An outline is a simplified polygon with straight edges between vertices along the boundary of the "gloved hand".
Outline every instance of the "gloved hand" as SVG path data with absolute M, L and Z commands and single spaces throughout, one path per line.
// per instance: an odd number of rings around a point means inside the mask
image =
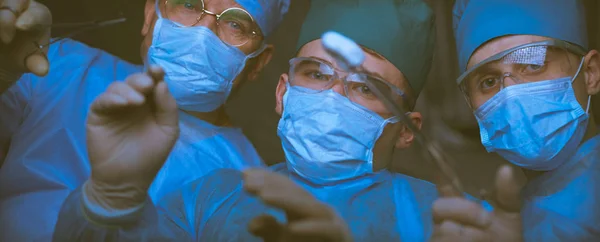
M 457 241 L 513 242 L 518 242 L 523 240 L 520 210 L 521 206 L 520 192 L 523 185 L 516 181 L 513 171 L 509 166 L 504 166 L 499 169 L 497 173 L 495 185 L 496 193 L 491 201 L 495 211 L 490 212 L 483 208 L 481 205 L 450 193 L 448 193 L 449 189 L 443 185 L 438 186 L 441 197 L 433 204 L 433 214 L 435 226 L 433 235 L 431 241 L 439 242 L 444 241 L 452 242 Z
M 256 196 L 266 204 L 284 210 L 286 213 L 288 224 L 281 224 L 273 217 L 269 215 L 265 215 L 259 216 L 253 219 L 248 226 L 248 230 L 254 235 L 262 238 L 266 242 L 320 241 L 343 242 L 352 241 L 351 234 L 346 223 L 342 218 L 338 216 L 335 210 L 317 200 L 309 193 L 286 177 L 269 171 L 258 169 L 252 169 L 244 171 L 244 189 L 248 192 Z
M 45 76 L 49 70 L 49 64 L 46 57 L 47 47 L 40 48 L 41 45 L 45 45 L 49 43 L 51 30 L 52 18 L 51 14 L 47 7 L 33 0 L 0 0 L 0 73 L 2 77 L 9 76 L 14 76 L 19 77 L 26 72 L 31 72 L 39 76 Z M 1 80 L 5 81 L 15 82 L 16 80 Z
M 115 82 L 91 104 L 86 126 L 88 154 L 92 169 L 90 178 L 86 183 L 84 192 L 89 201 L 107 210 L 127 210 L 138 206 L 144 203 L 147 195 L 147 190 L 165 161 L 176 141 L 179 135 L 178 114 L 176 102 L 169 92 L 163 80 L 164 72 L 160 67 L 151 67 L 147 73 L 130 75 L 125 82 Z

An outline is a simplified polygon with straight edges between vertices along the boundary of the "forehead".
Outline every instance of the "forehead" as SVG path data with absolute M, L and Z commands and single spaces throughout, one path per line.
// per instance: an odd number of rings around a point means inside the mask
M 522 45 L 535 42 L 543 41 L 552 39 L 546 37 L 530 35 L 511 35 L 509 36 L 505 36 L 493 39 L 487 42 L 478 48 L 473 54 L 469 60 L 467 67 L 468 68 L 474 65 L 483 61 L 488 58 L 505 50 Z
M 365 52 L 366 56 L 365 61 L 363 64 L 364 69 L 370 72 L 378 75 L 391 84 L 404 90 L 407 84 L 407 82 L 403 75 L 392 63 L 387 60 L 367 52 Z M 331 63 L 336 68 L 340 69 L 335 62 L 334 58 L 326 52 L 321 43 L 321 39 L 317 39 L 306 44 L 302 47 L 298 53 L 298 57 L 317 57 L 325 60 Z

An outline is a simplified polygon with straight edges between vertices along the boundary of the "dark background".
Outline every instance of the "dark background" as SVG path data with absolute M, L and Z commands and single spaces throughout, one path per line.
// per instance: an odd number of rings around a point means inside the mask
M 451 26 L 451 14 L 452 0 L 424 0 L 429 3 L 436 13 L 437 37 L 436 55 L 428 82 L 418 101 L 417 110 L 424 114 L 424 132 L 432 138 L 440 141 L 445 149 L 454 159 L 468 191 L 473 193 L 482 188 L 490 187 L 495 168 L 504 162 L 498 157 L 486 153 L 480 144 L 477 124 L 454 82 L 458 72 Z M 284 160 L 276 130 L 279 117 L 274 111 L 275 101 L 275 88 L 280 74 L 287 71 L 288 66 L 287 61 L 294 55 L 298 31 L 311 1 L 305 0 L 294 0 L 284 23 L 271 39 L 276 46 L 275 56 L 257 81 L 243 87 L 239 95 L 230 101 L 228 108 L 235 124 L 241 126 L 266 162 L 273 164 Z M 40 0 L 51 9 L 55 23 L 109 19 L 122 14 L 128 18 L 128 23 L 87 32 L 74 38 L 93 46 L 103 49 L 131 62 L 140 63 L 139 47 L 141 42 L 140 34 L 143 18 L 144 0 Z M 419 146 L 411 149 L 397 152 L 393 166 L 394 170 L 421 178 L 432 180 L 433 166 L 423 160 L 418 152 Z M 600 49 L 600 19 L 596 16 L 600 9 L 600 4 L 595 0 L 586 0 L 589 21 L 588 30 L 592 48 Z M 596 115 L 596 120 L 600 120 L 600 97 L 596 96 L 593 101 Z M 58 35 L 66 31 L 56 29 L 52 35 Z

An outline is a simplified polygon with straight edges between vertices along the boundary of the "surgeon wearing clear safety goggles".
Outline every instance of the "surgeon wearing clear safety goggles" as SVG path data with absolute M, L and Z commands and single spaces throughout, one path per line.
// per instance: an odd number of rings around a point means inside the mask
M 488 152 L 493 152 L 524 170 L 528 182 L 520 193 L 524 200 L 521 208 L 523 237 L 525 241 L 596 241 L 600 239 L 600 211 L 598 207 L 600 183 L 600 138 L 592 113 L 591 98 L 600 91 L 600 58 L 597 51 L 588 49 L 583 1 L 541 0 L 522 1 L 514 0 L 458 0 L 455 6 L 455 30 L 461 74 L 457 82 L 473 112 L 479 126 L 481 141 Z M 464 224 L 446 232 L 469 230 Z M 521 233 L 518 229 L 504 234 Z
M 586 52 L 583 48 L 565 41 L 533 36 L 517 36 L 501 41 L 494 41 L 476 51 L 470 59 L 469 68 L 458 80 L 460 87 L 473 110 L 480 125 L 482 144 L 491 152 L 495 152 L 517 165 L 530 170 L 553 170 L 569 159 L 586 135 L 589 139 L 594 126 L 587 130 L 591 117 L 589 113 L 593 90 L 588 91 L 586 78 L 595 78 L 585 71 L 590 70 L 589 61 L 586 65 Z M 592 51 L 587 59 L 595 59 L 596 52 Z M 499 48 L 505 51 L 494 54 Z
M 301 174 L 317 179 L 328 179 L 337 180 L 336 173 L 351 176 L 365 171 L 386 168 L 392 158 L 394 148 L 408 148 L 413 141 L 413 135 L 407 128 L 398 122 L 398 117 L 394 117 L 386 108 L 383 103 L 367 86 L 366 80 L 374 83 L 406 110 L 411 110 L 414 106 L 414 96 L 402 73 L 383 57 L 375 52 L 367 50 L 366 73 L 352 73 L 341 71 L 335 63 L 335 59 L 328 55 L 323 48 L 320 39 L 307 44 L 301 49 L 296 58 L 291 59 L 289 72 L 281 76 L 277 89 L 277 102 L 276 111 L 282 115 L 278 128 L 287 160 L 293 164 L 295 170 Z M 356 173 L 348 173 L 330 163 L 336 161 L 341 162 L 347 160 L 370 161 L 353 167 Z M 417 111 L 408 114 L 418 127 L 421 123 L 421 115 Z M 319 168 L 313 167 L 307 170 L 304 166 L 320 163 Z M 310 137 L 323 137 L 318 139 Z

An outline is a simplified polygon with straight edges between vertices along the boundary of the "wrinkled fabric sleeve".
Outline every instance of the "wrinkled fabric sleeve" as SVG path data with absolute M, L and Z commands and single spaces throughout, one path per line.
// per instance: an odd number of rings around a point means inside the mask
M 7 155 L 10 144 L 11 137 L 21 124 L 27 115 L 28 104 L 33 95 L 32 94 L 32 79 L 36 79 L 30 74 L 24 74 L 19 80 L 19 81 L 6 90 L 0 93 L 0 167 Z
M 86 207 L 82 186 L 70 194 L 64 203 L 58 218 L 53 237 L 53 241 L 87 241 L 91 242 L 96 241 L 190 241 L 187 235 L 187 231 L 184 231 L 175 224 L 168 217 L 172 214 L 159 214 L 149 198 L 141 209 L 131 214 L 126 214 L 119 216 L 106 217 L 94 214 Z
M 90 214 L 91 209 L 86 208 L 81 187 L 71 193 L 63 205 L 55 228 L 53 241 L 172 241 L 197 241 L 201 234 L 208 220 L 221 205 L 234 193 L 240 188 L 242 179 L 240 171 L 227 169 L 221 169 L 210 173 L 203 177 L 185 185 L 176 191 L 167 195 L 155 207 L 148 198 L 143 208 L 133 214 L 127 214 L 120 216 L 114 216 L 108 219 L 102 216 Z

